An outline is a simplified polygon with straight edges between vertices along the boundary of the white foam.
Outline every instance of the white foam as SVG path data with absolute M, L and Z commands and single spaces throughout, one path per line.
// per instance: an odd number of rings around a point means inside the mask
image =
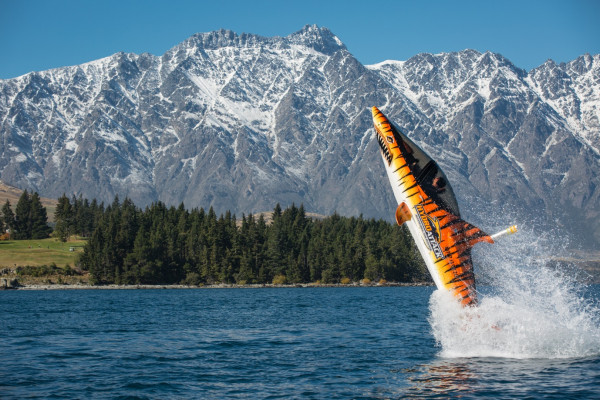
M 516 242 L 528 243 L 529 249 L 519 249 L 520 245 L 514 246 L 511 252 L 505 248 L 487 251 L 481 263 L 492 286 L 479 289 L 486 294 L 480 295 L 480 303 L 478 307 L 463 308 L 448 292 L 437 290 L 430 298 L 430 322 L 434 336 L 441 348 L 441 357 L 482 357 L 529 358 L 563 358 L 586 357 L 600 354 L 600 312 L 595 300 L 582 294 L 586 286 L 577 282 L 573 276 L 563 270 L 548 267 L 532 248 L 541 244 L 521 239 Z

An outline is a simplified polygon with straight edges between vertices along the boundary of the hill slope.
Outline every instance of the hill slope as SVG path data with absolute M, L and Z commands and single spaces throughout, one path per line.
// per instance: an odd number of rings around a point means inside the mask
M 0 180 L 0 208 L 8 200 L 14 210 L 19 199 L 23 192 L 23 190 L 7 185 Z M 58 200 L 42 197 L 40 197 L 41 204 L 47 209 L 48 222 L 54 222 L 54 214 Z

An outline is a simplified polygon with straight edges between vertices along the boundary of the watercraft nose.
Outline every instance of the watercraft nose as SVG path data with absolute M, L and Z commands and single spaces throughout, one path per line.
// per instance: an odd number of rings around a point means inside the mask
M 375 119 L 376 116 L 381 113 L 379 109 L 377 107 L 373 106 L 372 109 L 372 117 Z
M 384 114 L 375 106 L 373 106 L 372 109 L 372 113 L 373 123 L 377 126 L 384 127 L 382 126 L 388 123 L 389 123 L 388 120 Z

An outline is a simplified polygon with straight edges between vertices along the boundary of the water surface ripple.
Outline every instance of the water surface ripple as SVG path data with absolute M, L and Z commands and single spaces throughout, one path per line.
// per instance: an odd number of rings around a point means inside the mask
M 141 399 L 190 398 L 308 398 L 312 399 L 463 398 L 600 398 L 600 356 L 561 359 L 465 358 L 444 357 L 431 332 L 429 303 L 433 287 L 383 287 L 379 288 L 297 288 L 166 290 L 102 290 L 0 291 L 0 341 L 4 347 L 0 363 L 0 398 L 137 398 Z

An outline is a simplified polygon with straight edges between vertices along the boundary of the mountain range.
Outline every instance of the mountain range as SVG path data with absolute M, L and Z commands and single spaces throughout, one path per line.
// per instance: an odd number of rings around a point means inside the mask
M 278 201 L 283 206 L 303 203 L 307 210 L 323 214 L 361 215 L 392 220 L 396 206 L 374 138 L 370 108 L 376 105 L 412 139 L 441 164 L 457 194 L 463 217 L 487 230 L 515 222 L 528 224 L 540 230 L 558 229 L 579 246 L 597 247 L 600 242 L 600 124 L 600 55 L 585 54 L 567 64 L 549 61 L 530 71 L 521 70 L 500 54 L 470 50 L 437 54 L 419 54 L 405 61 L 387 61 L 374 65 L 362 65 L 329 29 L 309 25 L 287 37 L 268 37 L 222 30 L 194 35 L 161 55 L 121 53 L 80 65 L 41 71 L 0 82 L 0 179 L 5 183 L 55 198 L 65 193 L 111 202 L 115 195 L 127 196 L 141 206 L 160 200 L 167 204 L 230 210 L 238 214 L 271 210 Z

